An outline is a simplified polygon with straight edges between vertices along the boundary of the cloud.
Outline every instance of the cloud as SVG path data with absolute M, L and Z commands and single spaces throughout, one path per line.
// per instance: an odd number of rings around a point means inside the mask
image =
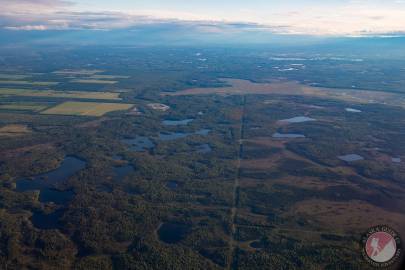
M 257 31 L 286 34 L 323 35 L 383 35 L 387 33 L 400 33 L 405 32 L 405 13 L 404 0 L 383 1 L 379 0 L 356 0 L 344 1 L 334 6 L 330 5 L 310 4 L 304 9 L 291 5 L 287 8 L 281 10 L 261 9 L 256 8 L 248 9 L 242 9 L 237 12 L 215 13 L 194 11 L 194 13 L 177 10 L 167 10 L 153 9 L 137 10 L 88 12 L 76 9 L 73 2 L 66 0 L 0 0 L 2 4 L 0 11 L 0 27 L 12 30 L 51 30 L 84 29 L 105 30 L 114 29 L 133 28 L 139 25 L 158 23 L 158 24 L 175 22 L 183 25 L 195 24 L 199 31 L 214 33 L 236 33 L 240 31 Z
M 73 2 L 65 0 L 1 0 L 1 5 L 0 14 L 15 14 L 34 13 L 38 13 L 39 11 L 42 13 L 46 12 L 50 12 L 64 8 L 73 6 L 74 4 Z
M 39 31 L 39 30 L 43 31 L 44 30 L 48 30 L 48 27 L 45 25 L 25 25 L 23 26 L 9 26 L 5 27 L 5 29 L 12 30 L 21 30 L 30 31 L 35 30 Z

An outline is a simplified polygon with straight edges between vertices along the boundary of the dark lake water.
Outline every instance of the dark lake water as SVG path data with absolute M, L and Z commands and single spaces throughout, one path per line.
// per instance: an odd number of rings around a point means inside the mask
M 259 241 L 255 241 L 250 243 L 250 247 L 257 249 L 259 249 L 263 248 L 263 246 L 261 242 Z
M 114 166 L 113 168 L 115 175 L 115 179 L 117 180 L 121 180 L 125 178 L 128 175 L 134 172 L 135 172 L 135 170 L 134 166 L 130 165 L 126 165 L 122 166 Z
M 177 189 L 179 185 L 177 181 L 169 181 L 166 183 L 166 187 L 172 190 L 173 190 Z
M 210 135 L 208 134 L 212 131 L 209 129 L 201 129 L 197 131 L 193 134 L 205 136 Z
M 178 132 L 161 132 L 159 135 L 159 140 L 166 141 L 174 140 L 184 138 L 193 135 L 198 135 L 207 136 L 210 132 L 212 130 L 208 129 L 202 129 L 192 133 Z
M 197 145 L 196 149 L 198 153 L 208 153 L 212 151 L 212 149 L 210 145 L 208 144 L 203 144 L 198 146 Z
M 292 134 L 294 133 L 288 134 L 277 133 L 279 132 L 272 134 L 273 139 L 274 138 L 305 138 L 305 135 L 299 134 Z
M 293 123 L 299 123 L 311 121 L 315 121 L 317 120 L 309 117 L 303 116 L 299 116 L 297 117 L 290 118 L 288 119 L 280 120 L 280 122 Z
M 174 244 L 179 242 L 185 238 L 190 232 L 192 228 L 188 225 L 180 223 L 168 222 L 169 223 L 164 223 L 159 227 L 158 232 L 159 239 L 163 242 L 169 244 Z
M 122 142 L 128 145 L 129 145 L 129 149 L 130 151 L 141 152 L 148 151 L 146 150 L 152 149 L 156 146 L 155 145 L 150 138 L 142 136 L 137 136 L 137 137 L 129 139 L 123 139 Z
M 193 119 L 186 119 L 182 120 L 166 120 L 162 121 L 162 124 L 168 126 L 172 126 L 187 125 L 193 121 L 195 120 Z
M 53 212 L 49 214 L 45 214 L 42 212 L 37 211 L 33 212 L 33 216 L 31 217 L 31 221 L 36 228 L 44 230 L 57 229 L 60 227 L 59 220 L 62 216 L 64 212 L 65 211 L 61 209 Z
M 338 156 L 339 159 L 347 162 L 351 162 L 363 160 L 365 159 L 361 156 L 356 154 L 347 154 L 349 155 Z
M 16 186 L 16 190 L 20 192 L 39 190 L 40 192 L 39 200 L 42 202 L 53 202 L 57 204 L 63 204 L 70 200 L 74 194 L 71 190 L 65 191 L 60 191 L 53 188 L 55 184 L 62 183 L 67 180 L 76 173 L 86 167 L 86 162 L 73 156 L 67 156 L 58 168 L 52 171 L 29 178 L 24 178 L 17 180 Z
M 116 155 L 112 156 L 112 159 L 116 161 L 120 161 L 124 159 L 125 158 L 121 155 Z

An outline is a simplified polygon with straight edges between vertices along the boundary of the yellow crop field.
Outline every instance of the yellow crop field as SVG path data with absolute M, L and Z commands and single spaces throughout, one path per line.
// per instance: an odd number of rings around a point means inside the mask
M 94 79 L 74 79 L 76 80 L 71 80 L 72 83 L 76 83 L 91 84 L 115 84 L 119 81 L 106 80 Z
M 78 70 L 61 70 L 55 71 L 52 73 L 59 75 L 71 76 L 82 75 L 92 75 L 103 72 L 103 70 L 91 69 L 80 69 Z
M 121 100 L 119 93 L 107 92 L 98 92 L 76 91 L 66 91 L 44 90 L 40 90 L 18 89 L 4 88 L 0 88 L 0 96 L 15 96 L 38 97 L 61 98 L 89 99 L 93 99 L 116 100 Z
M 113 103 L 84 102 L 65 102 L 58 105 L 47 110 L 42 112 L 42 114 L 70 115 L 85 116 L 101 116 L 109 112 L 123 110 L 128 110 L 134 106 L 133 104 Z
M 9 137 L 10 136 L 20 136 L 31 132 L 31 131 L 27 126 L 23 125 L 13 124 L 9 124 L 11 125 L 8 125 L 0 127 L 0 136 L 5 136 Z

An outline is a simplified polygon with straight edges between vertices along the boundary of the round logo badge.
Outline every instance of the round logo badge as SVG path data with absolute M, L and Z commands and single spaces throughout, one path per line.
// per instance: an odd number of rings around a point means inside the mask
M 364 236 L 363 239 L 364 250 L 363 248 L 363 255 L 368 262 L 373 265 L 377 267 L 386 267 L 391 265 L 397 261 L 402 255 L 401 240 L 398 234 L 394 230 L 387 226 L 382 225 L 371 228 Z

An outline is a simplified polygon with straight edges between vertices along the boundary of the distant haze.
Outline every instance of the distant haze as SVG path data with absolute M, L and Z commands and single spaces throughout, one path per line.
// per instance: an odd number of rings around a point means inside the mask
M 405 34 L 405 0 L 332 0 L 328 1 L 304 0 L 292 0 L 288 1 L 276 0 L 224 0 L 220 1 L 206 0 L 118 0 L 114 1 L 100 0 L 0 0 L 1 5 L 0 16 L 0 27 L 12 30 L 38 30 L 94 29 L 101 30 L 132 27 L 136 25 L 159 23 L 170 21 L 179 23 L 206 22 L 205 31 L 220 33 L 225 31 L 236 31 L 235 28 L 216 27 L 222 24 L 240 24 L 244 26 L 243 31 L 249 31 L 257 28 L 279 34 L 330 35 L 340 36 L 399 35 Z

